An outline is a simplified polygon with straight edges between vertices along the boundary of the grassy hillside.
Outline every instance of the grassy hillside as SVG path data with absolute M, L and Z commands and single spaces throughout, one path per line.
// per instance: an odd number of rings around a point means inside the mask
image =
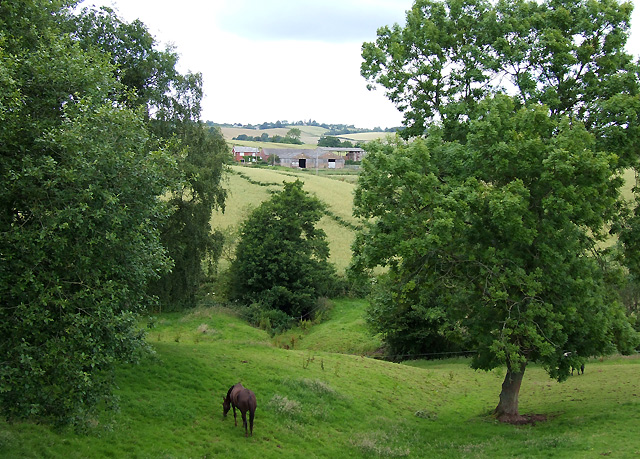
M 352 217 L 353 193 L 355 186 L 353 182 L 340 180 L 340 175 L 317 175 L 307 172 L 301 172 L 290 169 L 266 168 L 257 168 L 238 166 L 232 166 L 226 187 L 230 190 L 225 212 L 215 212 L 212 218 L 212 227 L 225 231 L 238 225 L 245 219 L 251 210 L 270 197 L 270 191 L 281 189 L 284 181 L 290 182 L 299 179 L 305 183 L 304 189 L 316 196 L 326 204 L 331 214 L 351 224 L 357 224 L 356 220 Z M 351 246 L 354 236 L 353 230 L 339 223 L 337 219 L 327 216 L 322 218 L 319 225 L 327 234 L 330 247 L 330 261 L 335 264 L 340 273 L 348 266 L 351 256 Z
M 274 343 L 281 347 L 288 346 L 299 350 L 332 352 L 337 353 L 372 356 L 380 353 L 380 349 L 383 343 L 380 337 L 370 335 L 365 325 L 364 314 L 367 302 L 360 299 L 343 298 L 332 301 L 330 310 L 323 315 L 321 322 L 310 328 L 304 323 L 274 338 Z
M 242 134 L 253 137 L 260 136 L 265 133 L 272 137 L 276 135 L 284 137 L 291 128 L 298 128 L 301 132 L 300 140 L 305 143 L 315 148 L 318 140 L 328 129 L 314 126 L 289 126 L 284 128 L 260 129 L 253 129 L 234 127 L 221 127 L 222 134 L 229 143 L 242 144 L 240 141 L 233 141 L 232 139 Z M 274 146 L 280 144 L 259 143 L 266 148 L 271 145 L 272 148 L 302 148 L 302 146 L 287 144 L 284 147 L 280 146 Z
M 228 139 L 229 148 L 231 151 L 232 146 L 236 145 L 240 146 L 244 146 L 258 148 L 271 148 L 278 149 L 282 148 L 287 149 L 296 148 L 313 150 L 317 148 L 317 146 L 314 142 L 313 144 L 308 143 L 300 145 L 296 145 L 280 143 L 268 142 L 249 141 L 231 140 Z
M 636 181 L 636 175 L 634 169 L 627 169 L 623 176 L 625 183 L 624 188 L 623 186 L 622 194 L 624 198 L 630 201 L 634 199 L 632 188 L 638 185 Z
M 225 212 L 215 212 L 212 218 L 212 226 L 225 231 L 238 225 L 245 219 L 251 210 L 270 197 L 270 192 L 281 189 L 283 181 L 293 181 L 300 178 L 305 184 L 304 189 L 316 196 L 328 205 L 330 213 L 349 224 L 357 225 L 357 220 L 352 217 L 353 197 L 357 175 L 348 170 L 319 171 L 317 176 L 313 170 L 303 171 L 285 168 L 264 168 L 233 166 L 226 185 L 229 195 Z M 351 247 L 354 237 L 353 230 L 328 216 L 322 219 L 319 225 L 327 233 L 331 254 L 330 261 L 335 264 L 339 272 L 343 272 L 350 262 L 351 254 Z M 635 176 L 632 170 L 624 175 L 627 184 L 624 190 L 624 196 L 628 199 L 632 199 L 631 188 L 635 182 Z
M 329 131 L 327 129 L 317 126 L 288 126 L 284 128 L 263 129 L 265 130 L 234 127 L 220 127 L 224 137 L 230 144 L 248 146 L 261 146 L 265 148 L 316 148 L 318 140 Z M 285 136 L 291 128 L 295 128 L 300 129 L 301 133 L 300 139 L 305 145 L 277 144 L 260 142 L 242 141 L 234 141 L 233 138 L 243 134 L 254 137 L 259 136 L 265 133 L 272 137 L 276 135 Z M 384 138 L 388 135 L 394 135 L 393 133 L 375 132 L 362 132 L 351 134 L 343 134 L 335 136 L 343 140 L 349 140 L 353 142 L 367 142 L 376 139 L 380 139 Z
M 640 439 L 636 433 L 640 420 L 640 360 L 618 358 L 587 363 L 586 373 L 559 384 L 547 378 L 542 368 L 528 368 L 521 392 L 521 412 L 549 414 L 548 422 L 518 427 L 496 423 L 488 414 L 496 404 L 504 370 L 477 372 L 470 369 L 465 360 L 420 362 L 404 365 L 317 350 L 287 350 L 276 348 L 265 333 L 248 326 L 242 318 L 220 309 L 199 309 L 187 315 L 167 314 L 158 317 L 149 337 L 158 354 L 136 366 L 122 366 L 117 377 L 122 410 L 111 418 L 99 417 L 86 436 L 37 424 L 0 422 L 0 458 L 194 457 L 321 457 L 431 457 L 435 458 L 556 457 L 633 457 L 640 454 Z M 230 386 L 238 381 L 255 391 L 258 401 L 253 437 L 246 439 L 241 427 L 234 427 L 233 417 L 222 418 L 221 400 Z M 330 320 L 343 325 L 354 322 L 338 314 Z
M 376 132 L 364 132 L 362 133 L 348 134 L 340 135 L 339 138 L 352 141 L 353 142 L 366 142 L 377 139 L 384 139 L 389 135 L 394 136 L 394 133 Z
M 484 372 L 471 370 L 466 359 L 393 363 L 367 358 L 381 347 L 380 337 L 368 335 L 363 318 L 366 301 L 336 298 L 319 325 L 304 324 L 272 339 L 264 331 L 249 327 L 241 315 L 219 307 L 200 308 L 185 314 L 163 314 L 148 320 L 149 341 L 157 352 L 138 365 L 120 365 L 117 374 L 121 411 L 99 414 L 85 435 L 36 423 L 0 421 L 0 458 L 80 458 L 125 457 L 158 458 L 227 457 L 250 458 L 420 457 L 441 458 L 561 458 L 636 457 L 640 455 L 640 377 L 640 357 L 615 357 L 587 362 L 585 375 L 573 376 L 561 384 L 549 379 L 542 367 L 528 366 L 520 394 L 520 409 L 523 414 L 546 414 L 549 420 L 534 425 L 514 426 L 497 423 L 489 414 L 497 404 L 505 369 Z M 327 203 L 332 214 L 354 224 L 351 214 L 353 184 L 334 176 L 283 170 L 234 166 L 227 185 L 231 193 L 225 214 L 213 215 L 213 224 L 222 229 L 239 224 L 250 209 L 269 197 L 269 190 L 279 190 L 283 180 L 303 179 L 306 189 Z M 256 392 L 258 403 L 253 437 L 245 439 L 241 426 L 235 427 L 231 413 L 223 420 L 221 402 L 229 387 L 239 381 Z M 328 216 L 321 221 L 330 237 L 332 260 L 343 269 L 349 259 L 352 232 Z

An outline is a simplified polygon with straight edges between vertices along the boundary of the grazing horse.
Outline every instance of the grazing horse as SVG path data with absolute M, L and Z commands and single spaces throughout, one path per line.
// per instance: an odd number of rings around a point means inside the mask
M 237 383 L 229 389 L 226 397 L 223 397 L 223 415 L 225 418 L 230 408 L 233 407 L 233 411 L 235 424 L 237 426 L 236 408 L 240 409 L 243 421 L 243 426 L 245 429 L 245 437 L 248 437 L 247 426 L 246 412 L 249 411 L 250 419 L 249 418 L 251 437 L 253 433 L 253 424 L 255 412 L 257 405 L 255 394 L 250 390 L 243 387 L 241 383 Z

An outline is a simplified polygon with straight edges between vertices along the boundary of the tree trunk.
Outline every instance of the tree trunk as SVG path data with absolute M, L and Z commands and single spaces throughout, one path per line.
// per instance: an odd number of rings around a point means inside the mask
M 519 415 L 518 408 L 518 398 L 526 364 L 522 364 L 518 369 L 512 369 L 510 365 L 507 366 L 507 372 L 502 387 L 499 404 L 494 411 L 494 415 L 502 422 L 517 423 L 521 422 L 523 417 Z

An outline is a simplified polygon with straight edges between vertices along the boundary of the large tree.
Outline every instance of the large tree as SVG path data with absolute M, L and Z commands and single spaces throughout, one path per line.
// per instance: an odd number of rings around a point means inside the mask
M 364 43 L 362 75 L 386 88 L 388 96 L 405 112 L 406 136 L 426 136 L 426 140 L 373 145 L 361 175 L 355 199 L 356 214 L 371 220 L 355 242 L 356 266 L 369 269 L 379 264 L 389 266 L 390 287 L 374 301 L 371 315 L 373 324 L 392 323 L 383 333 L 399 335 L 410 318 L 424 333 L 413 335 L 427 343 L 453 343 L 475 349 L 474 368 L 508 367 L 495 415 L 506 420 L 518 419 L 518 393 L 527 362 L 540 362 L 552 377 L 563 380 L 579 359 L 633 346 L 637 340 L 609 283 L 616 268 L 603 245 L 610 229 L 624 228 L 624 234 L 633 234 L 633 220 L 624 221 L 627 206 L 620 199 L 620 169 L 637 165 L 639 148 L 638 70 L 624 50 L 631 6 L 613 1 L 488 2 L 471 0 L 417 1 L 407 15 L 407 26 L 379 29 L 377 43 Z M 633 237 L 626 237 L 632 250 Z
M 135 360 L 145 343 L 137 323 L 137 313 L 152 303 L 146 284 L 170 266 L 158 229 L 170 211 L 163 199 L 176 162 L 162 150 L 149 150 L 149 136 L 140 112 L 126 108 L 116 96 L 123 89 L 113 76 L 117 71 L 104 55 L 94 50 L 83 50 L 63 30 L 73 2 L 5 1 L 0 8 L 0 230 L 0 407 L 7 418 L 49 418 L 61 423 L 83 423 L 98 405 L 111 402 L 115 362 Z
M 178 166 L 176 173 L 181 179 L 168 196 L 169 205 L 175 209 L 162 231 L 162 241 L 173 261 L 174 267 L 151 285 L 151 292 L 159 298 L 161 307 L 166 311 L 195 306 L 196 293 L 207 276 L 206 264 L 216 263 L 221 250 L 222 238 L 219 233 L 213 232 L 210 224 L 212 211 L 217 208 L 224 208 L 226 193 L 221 183 L 225 164 L 230 157 L 229 149 L 220 132 L 208 130 L 200 120 L 202 92 L 202 76 L 198 73 L 180 74 L 177 70 L 178 54 L 171 48 L 157 50 L 157 43 L 144 24 L 138 20 L 128 23 L 119 18 L 111 8 L 87 9 L 68 22 L 70 32 L 83 48 L 99 50 L 108 54 L 114 66 L 114 76 L 123 87 L 117 97 L 129 106 L 143 111 L 149 129 L 158 144 L 173 154 Z
M 196 295 L 204 282 L 212 277 L 216 270 L 218 260 L 222 251 L 222 233 L 212 230 L 211 223 L 213 209 L 220 208 L 224 209 L 226 191 L 222 186 L 222 178 L 227 160 L 230 156 L 226 142 L 219 130 L 207 131 L 200 122 L 186 122 L 177 124 L 172 128 L 173 136 L 178 142 L 173 142 L 171 150 L 177 158 L 178 168 L 183 178 L 176 187 L 167 194 L 168 203 L 174 210 L 161 232 L 161 239 L 174 263 L 173 269 L 152 283 L 151 292 L 159 298 L 161 307 L 165 310 L 176 310 L 193 307 L 196 303 Z
M 407 14 L 407 25 L 379 28 L 376 42 L 363 44 L 361 72 L 372 89 L 379 85 L 404 114 L 406 129 L 401 133 L 404 138 L 423 135 L 427 127 L 435 121 L 443 126 L 446 139 L 464 141 L 469 120 L 477 116 L 478 102 L 491 93 L 502 92 L 514 95 L 520 104 L 546 104 L 552 116 L 565 116 L 580 119 L 595 136 L 599 147 L 615 153 L 626 160 L 620 165 L 636 164 L 640 150 L 638 143 L 640 132 L 638 90 L 638 68 L 624 49 L 628 35 L 632 3 L 613 0 L 588 1 L 550 0 L 542 2 L 527 0 L 489 2 L 485 0 L 417 0 Z

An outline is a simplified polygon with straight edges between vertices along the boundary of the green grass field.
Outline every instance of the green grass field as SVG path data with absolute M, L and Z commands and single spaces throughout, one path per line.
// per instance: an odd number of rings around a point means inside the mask
M 374 346 L 379 342 L 365 333 L 362 322 L 363 301 L 338 300 L 327 321 L 307 331 L 299 342 L 309 345 L 304 349 L 286 350 L 276 347 L 266 333 L 248 326 L 241 318 L 221 308 L 198 309 L 187 314 L 166 314 L 158 316 L 148 338 L 157 353 L 137 366 L 121 366 L 117 376 L 122 409 L 111 416 L 101 416 L 87 434 L 59 431 L 42 424 L 0 422 L 0 458 L 90 458 L 113 457 L 168 458 L 223 457 L 253 458 L 418 457 L 451 458 L 636 457 L 640 452 L 640 377 L 640 358 L 614 358 L 587 363 L 585 374 L 560 384 L 549 379 L 541 368 L 528 367 L 520 396 L 521 413 L 543 413 L 550 417 L 546 422 L 525 426 L 498 424 L 489 414 L 496 405 L 504 372 L 500 369 L 490 372 L 472 371 L 464 359 L 396 364 L 334 351 L 349 351 L 354 340 Z M 234 427 L 233 417 L 222 418 L 221 401 L 229 387 L 239 381 L 256 393 L 258 401 L 253 437 L 246 439 L 242 427 Z
M 330 212 L 349 223 L 358 224 L 352 215 L 354 183 L 354 175 L 345 169 L 344 175 L 328 174 L 323 170 L 317 177 L 312 170 L 307 172 L 284 168 L 277 168 L 232 166 L 233 173 L 229 175 L 226 187 L 229 191 L 225 212 L 215 212 L 212 218 L 212 226 L 224 232 L 239 225 L 255 207 L 271 196 L 270 191 L 280 190 L 284 181 L 291 182 L 299 179 L 304 182 L 304 190 L 316 196 L 327 205 Z M 353 230 L 340 224 L 336 219 L 326 216 L 321 219 L 318 226 L 326 232 L 330 248 L 330 260 L 341 274 L 348 265 L 351 258 L 351 247 L 354 237 Z
M 364 313 L 367 303 L 361 300 L 344 298 L 332 301 L 332 308 L 328 313 L 324 314 L 320 323 L 310 328 L 305 328 L 306 325 L 295 327 L 274 338 L 273 342 L 280 346 L 289 345 L 293 342 L 295 343 L 294 349 L 311 351 L 322 351 L 338 353 L 370 356 L 379 354 L 379 350 L 383 344 L 381 338 L 377 336 L 371 336 L 366 330 L 364 318 Z
M 527 367 L 520 395 L 521 414 L 545 414 L 549 420 L 534 425 L 514 426 L 497 423 L 490 415 L 497 403 L 505 369 L 488 372 L 470 370 L 468 360 L 460 359 L 391 363 L 367 357 L 379 353 L 381 337 L 369 335 L 364 322 L 365 300 L 335 298 L 317 325 L 303 324 L 275 338 L 248 325 L 241 315 L 219 307 L 201 308 L 185 313 L 163 314 L 151 319 L 148 340 L 157 352 L 138 365 L 120 365 L 117 374 L 121 411 L 101 414 L 84 435 L 32 422 L 0 423 L 0 458 L 184 458 L 207 457 L 267 458 L 404 457 L 453 458 L 627 458 L 640 456 L 640 357 L 617 357 L 588 361 L 584 375 L 572 377 L 562 384 L 549 379 L 542 367 Z M 303 179 L 306 189 L 325 202 L 333 214 L 351 222 L 353 184 L 338 176 L 271 168 L 233 167 L 227 186 L 230 192 L 226 213 L 213 215 L 212 224 L 222 230 L 236 225 L 285 180 Z M 258 404 L 253 437 L 245 439 L 242 427 L 234 427 L 233 417 L 222 418 L 221 400 L 230 386 L 239 381 L 256 393 Z M 342 270 L 348 262 L 353 232 L 326 216 L 321 223 L 329 235 L 332 260 Z

